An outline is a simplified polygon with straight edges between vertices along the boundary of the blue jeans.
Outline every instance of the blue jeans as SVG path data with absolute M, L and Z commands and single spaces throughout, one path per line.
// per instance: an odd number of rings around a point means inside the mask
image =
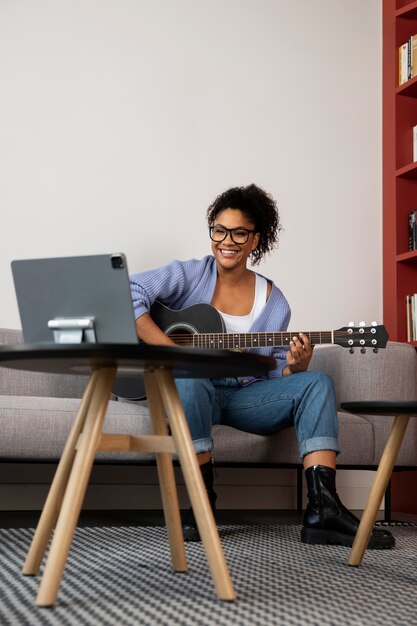
M 212 425 L 217 424 L 230 426 L 243 431 L 264 435 L 294 426 L 296 433 L 301 458 L 312 452 L 320 450 L 333 450 L 339 452 L 338 441 L 338 424 L 335 394 L 332 379 L 322 372 L 303 372 L 280 378 L 258 380 L 246 386 L 241 386 L 236 379 L 228 378 L 211 380 L 207 379 L 176 379 L 176 384 L 189 427 L 196 453 L 213 450 Z

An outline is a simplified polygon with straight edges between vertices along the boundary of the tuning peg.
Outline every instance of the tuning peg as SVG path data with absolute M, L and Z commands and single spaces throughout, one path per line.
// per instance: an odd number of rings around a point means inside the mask
M 362 327 L 366 326 L 366 322 L 365 321 L 361 321 L 360 323 L 359 321 L 359 326 Z
M 348 326 L 350 327 L 354 327 L 355 325 L 356 324 L 352 321 L 350 322 L 349 322 Z
M 372 321 L 371 324 L 371 326 L 378 326 L 378 322 L 376 321 Z
M 352 346 L 349 350 L 350 355 L 351 354 L 354 354 L 354 349 Z
M 378 347 L 374 347 L 373 350 L 374 353 L 378 353 L 379 352 L 379 348 Z
M 360 350 L 362 354 L 365 354 L 366 352 L 366 348 L 364 347 L 362 347 L 361 350 Z

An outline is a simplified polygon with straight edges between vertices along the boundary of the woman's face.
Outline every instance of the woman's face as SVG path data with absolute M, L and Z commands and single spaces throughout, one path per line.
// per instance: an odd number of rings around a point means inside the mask
M 259 233 L 251 232 L 247 233 L 248 237 L 247 241 L 243 243 L 239 243 L 246 235 L 245 230 L 254 231 L 254 224 L 240 210 L 227 208 L 220 212 L 217 216 L 213 225 L 218 228 L 235 229 L 233 234 L 237 242 L 233 240 L 229 231 L 225 238 L 219 242 L 211 240 L 211 244 L 212 252 L 218 265 L 225 270 L 232 270 L 237 268 L 246 267 L 248 257 L 258 244 L 259 240 Z

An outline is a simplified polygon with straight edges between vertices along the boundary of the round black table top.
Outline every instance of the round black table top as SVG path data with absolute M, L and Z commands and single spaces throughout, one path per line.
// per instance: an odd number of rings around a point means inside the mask
M 42 372 L 86 375 L 93 369 L 100 367 L 117 367 L 119 376 L 135 376 L 143 371 L 159 368 L 170 369 L 175 377 L 209 378 L 251 376 L 257 376 L 275 368 L 277 363 L 274 359 L 247 352 L 243 353 L 221 350 L 164 346 L 155 346 L 144 344 L 17 344 L 0 346 L 0 366 L 16 369 Z
M 379 415 L 412 415 L 417 416 L 417 401 L 354 401 L 350 402 L 345 402 L 341 403 L 341 408 L 353 413 L 360 413 L 372 415 L 372 414 Z

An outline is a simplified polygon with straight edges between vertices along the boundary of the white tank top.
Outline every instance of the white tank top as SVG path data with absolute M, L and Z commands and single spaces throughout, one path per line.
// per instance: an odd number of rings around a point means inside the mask
M 237 333 L 243 333 L 248 332 L 254 320 L 258 317 L 266 303 L 267 297 L 267 280 L 263 277 L 255 273 L 255 292 L 254 303 L 251 311 L 248 315 L 240 316 L 230 315 L 219 311 L 219 312 L 223 319 L 226 327 L 226 332 Z

